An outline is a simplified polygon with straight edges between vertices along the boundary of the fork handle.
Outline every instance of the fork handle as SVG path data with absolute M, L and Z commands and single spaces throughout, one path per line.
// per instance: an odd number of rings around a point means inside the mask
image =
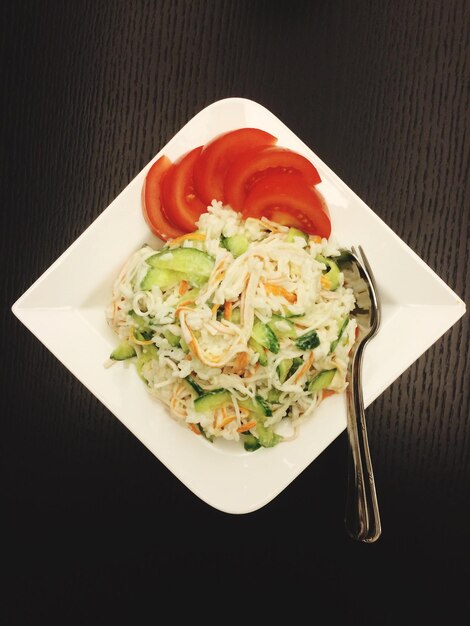
M 348 480 L 345 523 L 347 531 L 354 539 L 369 543 L 376 541 L 381 535 L 381 525 L 373 471 L 368 441 L 363 399 L 361 375 L 363 347 L 363 343 L 352 357 L 349 366 L 349 384 L 347 388 L 348 418 L 347 428 L 348 434 Z

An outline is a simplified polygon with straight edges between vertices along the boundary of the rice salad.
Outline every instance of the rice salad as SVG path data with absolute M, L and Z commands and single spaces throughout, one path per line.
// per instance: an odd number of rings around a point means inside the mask
M 325 396 L 345 391 L 348 355 L 355 341 L 356 323 L 350 314 L 355 305 L 353 291 L 344 286 L 344 277 L 334 259 L 341 254 L 333 242 L 265 219 L 243 218 L 240 214 L 214 200 L 206 213 L 200 216 L 196 231 L 171 240 L 159 252 L 146 244 L 128 260 L 114 284 L 111 302 L 106 311 L 107 321 L 119 338 L 119 344 L 112 353 L 109 363 L 124 360 L 133 361 L 150 394 L 165 404 L 174 418 L 197 434 L 211 441 L 219 437 L 241 442 L 247 450 L 273 446 L 296 436 L 301 422 L 311 416 Z

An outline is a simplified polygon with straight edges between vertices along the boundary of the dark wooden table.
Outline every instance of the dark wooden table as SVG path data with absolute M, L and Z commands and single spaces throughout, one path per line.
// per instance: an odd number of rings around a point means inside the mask
M 249 515 L 233 516 L 214 510 L 194 496 L 11 315 L 10 305 L 85 229 L 187 120 L 209 103 L 228 96 L 245 96 L 268 107 L 308 144 L 463 299 L 468 299 L 469 219 L 469 150 L 470 2 L 463 0 L 270 2 L 266 1 L 29 1 L 2 2 L 2 208 L 1 212 L 2 290 L 2 420 L 1 453 L 2 552 L 4 624 L 143 624 L 146 609 L 157 622 L 172 590 L 178 593 L 175 618 L 187 604 L 194 615 L 226 617 L 214 608 L 221 600 L 239 619 L 285 613 L 296 625 L 302 608 L 308 608 L 309 621 L 325 624 L 455 624 L 460 610 L 468 613 L 470 436 L 468 319 L 466 315 L 374 402 L 367 412 L 384 528 L 382 539 L 374 545 L 357 544 L 346 536 L 343 525 L 346 476 L 346 434 L 341 435 L 292 485 L 266 507 Z

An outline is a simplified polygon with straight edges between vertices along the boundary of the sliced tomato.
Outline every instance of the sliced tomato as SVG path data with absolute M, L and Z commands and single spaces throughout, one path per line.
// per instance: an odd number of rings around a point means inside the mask
M 195 194 L 193 179 L 193 174 L 194 166 L 202 150 L 202 145 L 191 151 L 174 163 L 171 169 L 166 174 L 162 183 L 162 198 L 164 211 L 170 221 L 187 233 L 196 229 L 195 223 L 201 214 L 207 210 L 207 205 L 202 202 Z
M 195 189 L 199 198 L 208 205 L 215 199 L 224 202 L 224 184 L 225 176 L 229 167 L 236 158 L 251 148 L 273 145 L 278 139 L 264 131 L 254 128 L 241 128 L 224 134 L 207 143 L 195 165 L 194 176 Z
M 309 185 L 313 186 L 321 182 L 318 172 L 310 161 L 296 152 L 288 149 L 276 146 L 272 146 L 259 149 L 254 149 L 239 156 L 232 163 L 225 177 L 224 191 L 226 203 L 230 205 L 235 211 L 242 211 L 247 194 L 255 182 L 268 173 L 275 172 L 297 173 L 301 175 Z
M 297 228 L 309 234 L 329 238 L 331 231 L 331 223 L 323 199 L 316 189 L 308 185 L 301 175 L 284 172 L 270 172 L 253 184 L 244 202 L 243 217 L 266 218 L 284 225 Z
M 152 165 L 147 175 L 144 183 L 142 195 L 143 203 L 143 212 L 145 220 L 153 233 L 165 241 L 179 236 L 184 233 L 169 221 L 165 214 L 162 206 L 161 193 L 161 183 L 172 166 L 172 162 L 165 156 L 162 156 Z

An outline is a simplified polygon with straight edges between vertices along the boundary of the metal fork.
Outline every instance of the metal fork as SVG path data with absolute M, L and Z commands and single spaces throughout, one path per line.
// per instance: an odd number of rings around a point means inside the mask
M 349 383 L 346 391 L 348 412 L 347 426 L 348 438 L 348 482 L 345 519 L 346 530 L 353 539 L 369 543 L 375 542 L 381 536 L 381 525 L 374 477 L 368 441 L 363 399 L 362 382 L 362 361 L 364 349 L 369 341 L 378 331 L 380 323 L 380 304 L 375 283 L 371 269 L 363 249 L 359 246 L 357 251 L 353 247 L 351 252 L 343 251 L 340 265 L 345 277 L 345 286 L 352 288 L 356 299 L 356 306 L 352 313 L 358 324 L 358 336 L 350 354 L 347 377 Z

